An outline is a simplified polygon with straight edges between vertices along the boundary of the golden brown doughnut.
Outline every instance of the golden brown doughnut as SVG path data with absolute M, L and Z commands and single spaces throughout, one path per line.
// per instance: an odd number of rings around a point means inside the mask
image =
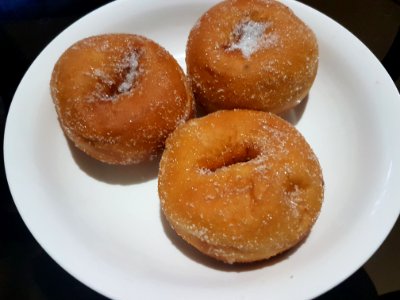
M 295 106 L 305 98 L 316 76 L 318 64 L 318 47 L 315 35 L 288 7 L 276 1 L 270 0 L 229 0 L 220 3 L 210 9 L 200 18 L 191 31 L 187 44 L 186 55 L 187 72 L 192 84 L 195 99 L 201 103 L 207 111 L 214 111 L 222 109 L 245 108 L 279 113 Z
M 294 246 L 307 235 L 319 214 L 323 197 L 323 180 L 319 163 L 312 150 L 303 137 L 293 126 L 274 114 L 259 111 L 241 110 L 217 111 L 199 119 L 193 119 L 178 127 L 167 139 L 166 147 L 161 159 L 158 188 L 163 212 L 172 227 L 183 239 L 205 254 L 228 263 L 257 261 L 271 257 Z
M 127 34 L 107 34 L 87 38 L 77 42 L 63 53 L 55 65 L 51 80 L 51 92 L 61 125 L 67 137 L 71 139 L 77 147 L 98 160 L 112 164 L 128 164 L 141 162 L 152 158 L 163 148 L 166 138 L 175 128 L 194 114 L 194 103 L 192 93 L 182 70 L 173 57 L 158 44 L 142 36 Z

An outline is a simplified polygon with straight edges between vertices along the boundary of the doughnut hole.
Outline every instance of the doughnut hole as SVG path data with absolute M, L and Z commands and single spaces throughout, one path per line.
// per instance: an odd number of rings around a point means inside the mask
M 140 55 L 138 49 L 133 49 L 123 55 L 119 55 L 117 59 L 113 59 L 113 62 L 103 67 L 106 70 L 95 69 L 93 73 L 95 79 L 95 88 L 100 92 L 98 93 L 104 97 L 114 100 L 120 95 L 125 93 L 129 93 L 135 85 L 136 85 L 140 75 Z
M 224 149 L 225 150 L 219 154 L 221 155 L 203 158 L 199 163 L 199 168 L 205 172 L 209 171 L 214 172 L 227 168 L 231 167 L 237 164 L 242 164 L 250 161 L 256 158 L 260 153 L 260 151 L 248 145 L 238 144 L 236 147 Z

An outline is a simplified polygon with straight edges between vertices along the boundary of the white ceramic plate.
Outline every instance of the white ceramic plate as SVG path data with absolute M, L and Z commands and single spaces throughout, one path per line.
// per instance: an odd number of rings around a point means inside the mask
M 63 32 L 45 48 L 28 70 L 17 90 L 10 109 L 6 125 L 4 151 L 6 172 L 12 194 L 18 209 L 30 231 L 47 252 L 67 271 L 90 287 L 109 297 L 121 299 L 144 298 L 184 299 L 235 298 L 290 299 L 315 297 L 339 283 L 360 267 L 374 252 L 383 241 L 394 224 L 400 209 L 400 152 L 399 133 L 400 97 L 393 83 L 379 62 L 364 45 L 345 29 L 324 15 L 298 2 L 284 1 L 317 33 L 320 49 L 320 68 L 303 114 L 297 125 L 314 149 L 322 164 L 326 185 L 326 195 L 320 217 L 307 240 L 293 251 L 279 259 L 244 267 L 226 266 L 204 257 L 180 240 L 169 228 L 161 216 L 157 191 L 157 162 L 138 167 L 125 168 L 106 166 L 87 157 L 69 145 L 59 126 L 49 91 L 49 82 L 53 65 L 64 50 L 77 40 L 95 34 L 117 32 L 139 33 L 155 40 L 167 49 L 184 65 L 184 51 L 189 30 L 199 16 L 216 1 L 202 0 L 138 1 L 118 1 L 105 6 L 84 17 Z

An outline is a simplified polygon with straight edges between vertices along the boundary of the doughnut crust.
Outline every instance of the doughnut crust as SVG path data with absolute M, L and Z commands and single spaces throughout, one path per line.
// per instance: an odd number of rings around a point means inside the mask
M 319 214 L 323 198 L 323 180 L 320 165 L 314 153 L 303 137 L 293 126 L 274 114 L 259 111 L 241 110 L 217 111 L 199 119 L 193 119 L 178 127 L 167 140 L 166 147 L 161 160 L 158 187 L 162 209 L 166 218 L 176 233 L 193 246 L 205 254 L 227 263 L 250 262 L 269 258 L 292 247 L 301 241 L 310 231 Z
M 297 105 L 306 97 L 316 76 L 318 64 L 318 47 L 316 37 L 309 27 L 304 23 L 287 7 L 281 3 L 271 0 L 228 0 L 220 3 L 210 9 L 202 16 L 191 30 L 187 45 L 186 54 L 187 73 L 192 83 L 195 98 L 208 112 L 223 109 L 245 108 L 280 113 Z
M 183 71 L 173 57 L 159 45 L 145 37 L 129 34 L 105 34 L 80 40 L 64 52 L 55 65 L 50 83 L 52 96 L 61 126 L 65 134 L 77 147 L 96 159 L 109 164 L 130 164 L 152 159 L 163 149 L 167 136 L 180 124 L 184 122 L 194 114 L 194 102 L 191 90 Z

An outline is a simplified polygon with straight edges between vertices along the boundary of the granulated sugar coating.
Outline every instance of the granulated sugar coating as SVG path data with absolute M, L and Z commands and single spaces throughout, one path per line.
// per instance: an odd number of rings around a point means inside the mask
M 137 35 L 121 34 L 109 34 L 90 37 L 80 41 L 69 48 L 60 58 L 54 68 L 51 81 L 51 91 L 61 125 L 67 137 L 71 139 L 77 147 L 98 160 L 113 164 L 127 164 L 138 163 L 152 158 L 163 149 L 166 138 L 176 127 L 194 115 L 194 105 L 193 96 L 184 74 L 175 59 L 164 49 L 153 41 Z
M 228 263 L 254 261 L 268 258 L 289 249 L 301 241 L 309 232 L 319 213 L 323 197 L 323 178 L 317 158 L 301 134 L 290 124 L 275 115 L 269 113 L 245 110 L 217 111 L 200 119 L 194 119 L 179 127 L 169 137 L 160 163 L 159 182 L 159 195 L 163 211 L 170 224 L 183 239 L 205 254 Z
M 129 91 L 132 87 L 135 79 L 138 75 L 138 56 L 136 53 L 132 53 L 132 54 L 124 59 L 122 63 L 124 68 L 129 70 L 128 71 L 127 73 L 126 73 L 124 81 L 118 86 L 118 92 L 120 93 L 124 93 Z
M 195 97 L 208 112 L 223 109 L 243 108 L 267 111 L 278 113 L 293 107 L 301 102 L 306 96 L 316 76 L 318 65 L 318 47 L 316 37 L 309 27 L 292 12 L 288 7 L 276 1 L 250 0 L 228 0 L 220 3 L 210 9 L 199 19 L 190 32 L 186 52 L 187 71 L 192 84 Z
M 248 59 L 251 55 L 259 50 L 271 47 L 276 45 L 278 40 L 278 36 L 274 34 L 265 34 L 265 30 L 272 25 L 269 23 L 265 23 L 250 21 L 243 21 L 235 26 L 233 33 L 233 37 L 234 41 L 227 50 L 228 51 L 240 50 L 243 56 Z
M 113 64 L 111 69 L 109 65 L 104 71 L 102 68 L 93 69 L 85 74 L 97 81 L 95 88 L 88 96 L 88 101 L 115 101 L 119 99 L 119 95 L 130 91 L 135 83 L 135 79 L 139 76 L 138 63 L 139 55 L 135 52 L 129 53 L 128 51 L 121 60 Z M 126 74 L 122 76 L 113 76 L 113 74 Z M 101 47 L 102 51 L 105 51 L 105 46 Z M 107 42 L 105 45 L 109 45 Z

